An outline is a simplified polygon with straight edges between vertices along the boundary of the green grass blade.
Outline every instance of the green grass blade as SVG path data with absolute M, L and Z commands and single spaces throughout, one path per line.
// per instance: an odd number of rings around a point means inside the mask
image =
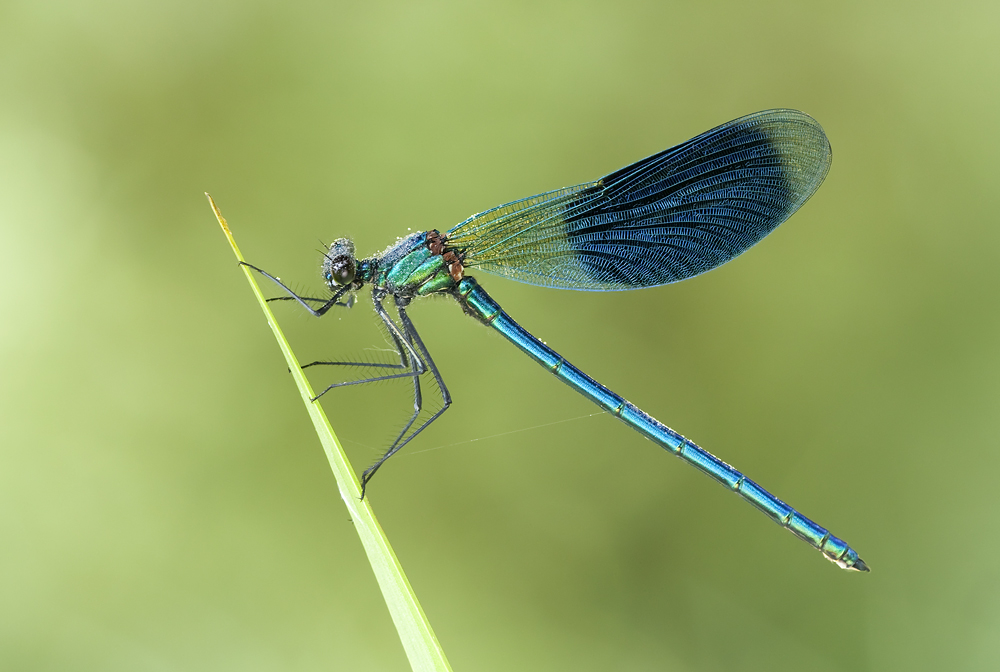
M 361 501 L 360 484 L 320 405 L 311 401 L 315 395 L 265 299 L 251 270 L 245 266 L 241 266 L 285 358 L 333 471 L 343 500 L 350 513 L 412 668 L 416 672 L 450 672 L 451 668 L 391 546 L 377 520 L 367 500 Z M 240 251 L 226 222 L 211 196 L 206 193 L 212 208 L 237 258 L 244 261 Z

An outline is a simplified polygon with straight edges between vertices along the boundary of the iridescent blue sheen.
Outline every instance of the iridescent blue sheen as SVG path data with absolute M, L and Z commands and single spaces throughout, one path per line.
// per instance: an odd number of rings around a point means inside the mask
M 448 232 L 448 244 L 462 252 L 465 269 L 480 269 L 531 284 L 578 290 L 625 290 L 677 282 L 715 268 L 757 243 L 809 199 L 826 177 L 833 154 L 822 127 L 811 117 L 797 110 L 779 109 L 747 115 L 594 181 L 509 203 L 472 217 Z M 464 278 L 456 294 L 465 307 L 578 392 L 664 448 L 716 479 L 844 568 L 868 570 L 853 549 L 734 469 L 587 376 L 512 320 L 471 277 Z
M 845 569 L 868 571 L 868 567 L 853 549 L 826 529 L 805 517 L 727 464 L 658 421 L 582 372 L 510 318 L 473 278 L 467 276 L 459 284 L 457 295 L 468 311 L 493 328 L 568 385 L 660 446 L 691 464 L 738 494 L 780 525 L 822 552 L 828 559 Z
M 383 457 L 363 474 L 363 486 L 380 466 L 449 407 L 451 398 L 441 376 L 406 312 L 412 299 L 431 294 L 452 295 L 468 314 L 494 329 L 569 386 L 652 441 L 712 477 L 845 569 L 868 571 L 868 567 L 850 547 L 733 468 L 586 375 L 510 318 L 468 272 L 479 269 L 531 284 L 575 290 L 624 290 L 672 283 L 708 271 L 749 249 L 799 208 L 823 182 L 831 163 L 831 148 L 821 126 L 807 114 L 781 108 L 744 116 L 597 180 L 506 204 L 472 217 L 445 234 L 434 231 L 411 234 L 377 256 L 355 261 L 351 241 L 339 238 L 324 259 L 324 276 L 333 295 L 330 299 L 299 297 L 273 276 L 266 274 L 313 315 L 322 316 L 334 305 L 352 305 L 354 292 L 371 283 L 375 308 L 396 345 L 400 363 L 315 362 L 311 365 L 353 365 L 405 371 L 329 386 L 320 396 L 334 387 L 395 378 L 413 378 L 415 413 Z M 415 425 L 421 406 L 420 377 L 429 370 L 444 398 L 444 406 L 419 426 Z M 381 303 L 392 296 L 399 320 L 393 320 Z M 315 309 L 308 302 L 323 303 Z
M 608 175 L 598 181 L 549 192 L 494 208 L 466 220 L 447 233 L 449 244 L 465 253 L 464 265 L 536 285 L 579 290 L 621 290 L 660 285 L 686 279 L 717 267 L 754 245 L 801 206 L 817 189 L 830 169 L 831 148 L 821 126 L 806 113 L 781 108 L 742 117 Z

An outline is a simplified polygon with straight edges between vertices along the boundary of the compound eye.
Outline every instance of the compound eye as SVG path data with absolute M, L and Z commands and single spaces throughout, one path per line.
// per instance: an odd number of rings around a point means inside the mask
M 338 256 L 333 259 L 330 268 L 330 272 L 328 275 L 328 280 L 332 280 L 335 284 L 344 286 L 354 281 L 356 270 L 354 260 L 348 256 Z

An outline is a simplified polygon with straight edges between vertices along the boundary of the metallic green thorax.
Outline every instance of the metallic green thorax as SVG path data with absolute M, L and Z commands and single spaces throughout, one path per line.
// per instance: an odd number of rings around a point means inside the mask
M 381 257 L 375 283 L 396 295 L 409 296 L 423 296 L 451 290 L 456 284 L 442 255 L 433 253 L 428 245 L 426 234 L 415 234 L 404 239 L 388 250 Z
M 351 240 L 337 239 L 324 259 L 322 271 L 333 296 L 319 308 L 280 285 L 317 317 L 335 305 L 351 306 L 355 292 L 370 283 L 374 305 L 394 341 L 401 363 L 386 366 L 408 370 L 330 386 L 413 377 L 415 413 L 385 455 L 363 475 L 365 483 L 379 466 L 439 416 L 452 402 L 446 386 L 406 312 L 413 298 L 434 294 L 451 295 L 467 314 L 498 332 L 560 380 L 665 450 L 702 471 L 847 570 L 868 571 L 868 567 L 850 546 L 721 460 L 594 380 L 513 320 L 465 270 L 480 269 L 523 282 L 556 288 L 595 291 L 624 290 L 668 284 L 711 270 L 753 246 L 801 206 L 818 189 L 830 167 L 831 146 L 818 122 L 796 110 L 771 110 L 743 117 L 594 181 L 517 201 L 477 214 L 445 233 L 434 230 L 409 234 L 379 254 L 357 261 Z M 420 375 L 430 371 L 443 399 L 443 406 L 420 425 L 415 424 L 422 410 Z M 391 297 L 399 319 L 395 322 L 382 303 Z

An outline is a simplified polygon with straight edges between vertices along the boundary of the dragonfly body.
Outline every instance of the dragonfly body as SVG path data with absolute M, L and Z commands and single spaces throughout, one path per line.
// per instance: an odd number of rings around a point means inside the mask
M 298 296 L 273 276 L 257 268 L 289 293 L 279 299 L 296 300 L 316 316 L 322 315 L 365 286 L 371 286 L 373 303 L 398 350 L 399 365 L 322 361 L 307 365 L 372 365 L 397 372 L 329 386 L 319 396 L 333 388 L 391 378 L 412 378 L 414 389 L 414 414 L 385 455 L 362 475 L 365 486 L 380 465 L 438 417 L 452 401 L 439 372 L 408 315 L 407 308 L 416 297 L 438 294 L 452 295 L 468 314 L 494 329 L 562 381 L 652 441 L 717 480 L 843 568 L 868 572 L 868 567 L 848 545 L 728 465 L 585 374 L 511 319 L 468 272 L 475 268 L 542 286 L 602 291 L 655 286 L 688 278 L 720 265 L 751 247 L 802 205 L 822 182 L 830 165 L 830 146 L 817 122 L 795 110 L 772 110 L 740 118 L 595 181 L 531 197 L 476 215 L 444 234 L 434 230 L 408 235 L 380 254 L 357 261 L 351 241 L 339 238 L 324 256 L 323 275 L 333 295 L 325 299 Z M 442 394 L 445 405 L 420 425 L 415 423 L 422 407 L 420 377 L 429 370 Z M 389 296 L 394 300 L 398 323 L 382 305 Z

